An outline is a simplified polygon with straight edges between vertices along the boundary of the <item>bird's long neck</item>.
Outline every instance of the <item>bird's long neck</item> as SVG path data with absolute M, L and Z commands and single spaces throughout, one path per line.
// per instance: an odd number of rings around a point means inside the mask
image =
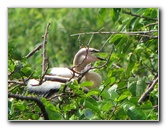
M 78 72 L 80 72 L 85 68 L 83 67 L 87 67 L 85 66 L 91 62 L 87 61 L 87 59 L 85 55 L 82 55 L 82 53 L 77 53 L 74 58 L 73 63 L 74 68 L 75 66 L 74 70 Z

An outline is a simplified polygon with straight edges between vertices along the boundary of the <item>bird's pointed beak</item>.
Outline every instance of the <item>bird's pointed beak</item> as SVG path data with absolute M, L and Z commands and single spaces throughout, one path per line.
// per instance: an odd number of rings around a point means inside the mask
M 90 52 L 99 60 L 106 61 L 106 59 L 99 57 L 95 54 L 100 53 L 104 52 L 105 51 L 94 49 Z
M 98 58 L 98 60 L 106 61 L 106 59 L 100 57 L 96 57 Z

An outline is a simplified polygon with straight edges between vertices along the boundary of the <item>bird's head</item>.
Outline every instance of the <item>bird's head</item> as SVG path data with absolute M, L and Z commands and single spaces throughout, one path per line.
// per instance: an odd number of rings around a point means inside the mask
M 79 72 L 84 69 L 84 67 L 88 64 L 92 62 L 95 62 L 99 60 L 105 60 L 101 58 L 96 56 L 95 53 L 99 53 L 101 51 L 93 48 L 81 48 L 75 55 L 73 62 L 73 64 L 76 68 L 74 69 Z

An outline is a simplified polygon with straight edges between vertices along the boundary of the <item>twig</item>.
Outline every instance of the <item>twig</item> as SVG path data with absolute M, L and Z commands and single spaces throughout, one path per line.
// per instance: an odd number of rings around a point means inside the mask
M 46 55 L 46 44 L 47 40 L 46 40 L 48 33 L 48 29 L 50 25 L 50 23 L 48 23 L 46 27 L 46 29 L 45 34 L 41 37 L 43 37 L 43 41 L 42 45 L 43 47 L 43 51 L 42 56 L 43 54 L 42 67 L 42 74 L 43 76 L 46 70 L 46 64 L 47 60 Z
M 124 34 L 136 36 L 144 36 L 152 38 L 156 38 L 154 39 L 158 38 L 158 36 L 146 35 L 154 32 L 158 32 L 158 30 L 152 30 L 150 31 L 142 31 L 128 32 L 108 32 L 110 31 L 104 32 L 99 31 L 95 32 L 90 32 L 78 33 L 70 35 L 71 36 L 77 36 L 84 35 L 99 34 Z
M 80 38 L 81 38 L 81 35 L 79 35 L 77 39 L 79 43 L 80 49 L 83 47 L 83 44 Z
M 118 69 L 121 68 L 119 65 L 115 64 L 113 64 L 114 67 Z
M 154 25 L 158 24 L 158 22 L 154 22 L 154 23 L 147 24 L 145 27 L 153 26 Z
M 135 14 L 130 11 L 127 11 L 123 10 L 122 12 L 126 14 L 130 14 L 129 15 L 138 17 L 147 19 L 148 20 L 153 20 L 158 21 L 158 19 L 156 18 L 152 18 L 141 15 Z
M 110 39 L 114 34 L 110 35 L 112 36 L 108 36 L 110 37 L 105 41 L 100 50 L 101 51 L 105 45 Z
M 90 39 L 87 45 L 88 48 L 90 44 L 92 39 L 93 39 L 94 34 L 92 34 Z
M 49 68 L 49 62 L 47 63 L 48 65 L 46 69 L 42 75 L 41 79 L 40 77 L 39 85 L 41 85 L 46 74 Z
M 43 44 L 42 43 L 40 44 L 32 51 L 27 55 L 26 54 L 26 58 L 28 58 L 32 56 L 35 52 L 42 48 Z
M 15 71 L 16 70 L 12 71 L 9 73 L 8 72 L 8 76 L 11 76 Z
M 8 83 L 19 84 L 20 85 L 24 85 L 24 82 L 16 80 L 8 80 Z
M 150 86 L 141 96 L 138 101 L 139 104 L 143 101 L 150 92 L 150 90 L 151 92 L 156 84 L 157 84 L 158 80 L 158 75 L 156 79 L 155 77 L 155 81 L 154 79 L 153 82 Z
M 43 103 L 42 102 L 39 98 L 30 96 L 31 97 L 27 96 L 24 96 L 16 94 L 8 94 L 9 99 L 10 98 L 14 98 L 22 100 L 28 100 L 26 101 L 30 100 L 35 102 L 40 108 L 42 113 L 45 120 L 49 120 L 48 114 Z

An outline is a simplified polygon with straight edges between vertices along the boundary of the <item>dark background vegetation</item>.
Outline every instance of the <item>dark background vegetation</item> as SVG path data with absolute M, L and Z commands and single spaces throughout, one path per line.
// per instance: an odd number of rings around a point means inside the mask
M 26 55 L 43 41 L 42 36 L 46 30 L 46 26 L 50 21 L 49 33 L 47 39 L 47 56 L 49 57 L 50 67 L 63 66 L 65 67 L 72 66 L 73 55 L 78 51 L 81 45 L 86 46 L 88 43 L 92 34 L 84 34 L 80 36 L 70 36 L 75 33 L 98 32 L 115 32 L 115 34 L 95 34 L 91 41 L 90 46 L 99 49 L 104 45 L 103 49 L 106 53 L 99 56 L 106 58 L 109 52 L 112 48 L 114 46 L 113 52 L 110 57 L 110 60 L 106 66 L 96 71 L 101 74 L 103 81 L 100 89 L 90 91 L 87 95 L 83 95 L 83 93 L 73 89 L 73 90 L 78 96 L 68 96 L 68 98 L 61 98 L 61 102 L 55 103 L 44 98 L 41 99 L 45 106 L 50 120 L 159 120 L 159 110 L 158 101 L 159 98 L 158 87 L 158 19 L 159 13 L 157 8 L 75 8 L 60 8 L 56 9 L 52 8 L 8 8 L 8 80 L 10 81 L 8 86 L 9 94 L 32 95 L 25 92 L 26 84 L 18 84 L 24 79 L 29 77 L 32 72 L 34 72 L 32 78 L 41 78 L 42 49 L 38 51 L 32 56 L 26 59 Z M 8 101 L 8 120 L 42 120 L 43 116 L 38 105 L 34 102 L 9 98 Z M 97 101 L 90 96 L 94 94 L 97 94 L 101 100 Z M 70 83 L 74 86 L 79 86 L 78 83 Z M 145 97 L 140 101 L 141 96 L 143 96 Z M 145 96 L 146 91 L 149 92 Z M 14 84 L 13 80 L 17 81 Z

